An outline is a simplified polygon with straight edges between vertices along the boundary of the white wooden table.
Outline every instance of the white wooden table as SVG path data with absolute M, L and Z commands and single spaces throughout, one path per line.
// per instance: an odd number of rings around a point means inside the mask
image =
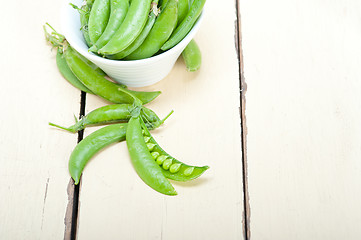
M 85 113 L 108 103 L 95 96 L 83 95 L 64 80 L 58 71 L 55 62 L 55 53 L 45 41 L 42 26 L 47 22 L 60 31 L 60 7 L 63 1 L 8 1 L 3 3 L 3 12 L 0 17 L 2 56 L 0 60 L 2 86 L 0 90 L 1 111 L 0 124 L 0 239 L 134 239 L 197 240 L 282 239 L 286 240 L 361 239 L 361 5 L 359 0 L 253 1 L 222 1 L 208 0 L 202 26 L 196 37 L 203 54 L 203 65 L 199 72 L 189 74 L 180 58 L 170 74 L 159 83 L 139 90 L 161 90 L 162 94 L 147 106 L 163 117 L 171 110 L 176 111 L 161 128 L 152 133 L 163 148 L 184 162 L 197 165 L 209 165 L 210 169 L 200 178 L 188 183 L 173 183 L 178 192 L 176 197 L 163 196 L 146 186 L 135 173 L 124 142 L 115 144 L 97 154 L 85 168 L 80 187 L 74 187 L 67 168 L 68 157 L 78 141 L 78 136 L 50 127 L 48 121 L 70 126 L 73 122 L 73 114 L 79 117 L 81 106 L 85 106 Z M 84 130 L 84 137 L 98 128 L 93 127 Z

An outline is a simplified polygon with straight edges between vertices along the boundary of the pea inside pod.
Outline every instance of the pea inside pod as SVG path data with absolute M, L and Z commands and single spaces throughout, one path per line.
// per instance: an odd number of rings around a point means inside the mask
M 131 160 L 136 171 L 140 178 L 149 186 L 155 190 L 166 195 L 177 195 L 177 193 L 172 185 L 169 181 L 163 174 L 160 167 L 158 165 L 154 160 L 144 140 L 144 137 L 142 133 L 141 120 L 139 116 L 133 117 L 128 122 L 126 137 L 126 141 Z
M 144 137 L 149 137 L 148 143 L 152 143 L 154 146 L 151 151 L 151 155 L 156 156 L 154 161 L 159 165 L 164 176 L 169 179 L 177 181 L 181 181 L 183 182 L 192 180 L 197 178 L 203 174 L 210 166 L 192 166 L 184 163 L 171 156 L 167 152 L 162 149 L 152 136 L 148 130 L 145 125 L 143 125 Z

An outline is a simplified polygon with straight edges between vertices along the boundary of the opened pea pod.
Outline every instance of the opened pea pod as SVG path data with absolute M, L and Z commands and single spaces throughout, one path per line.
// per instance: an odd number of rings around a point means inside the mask
M 144 140 L 152 156 L 154 161 L 159 165 L 163 174 L 166 178 L 171 179 L 177 181 L 188 181 L 197 178 L 203 174 L 210 166 L 193 166 L 185 164 L 173 157 L 161 148 L 152 136 L 148 130 L 145 124 L 142 125 L 143 131 Z

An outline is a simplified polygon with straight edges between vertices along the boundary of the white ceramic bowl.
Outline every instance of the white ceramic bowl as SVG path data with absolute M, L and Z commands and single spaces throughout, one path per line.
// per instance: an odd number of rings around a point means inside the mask
M 172 48 L 158 55 L 146 59 L 126 61 L 118 60 L 112 60 L 100 57 L 90 52 L 89 52 L 81 31 L 80 30 L 80 19 L 78 11 L 69 5 L 69 2 L 81 7 L 83 0 L 73 0 L 71 1 L 65 0 L 62 9 L 61 19 L 62 27 L 62 32 L 72 47 L 85 57 L 98 66 L 109 76 L 116 81 L 131 87 L 141 87 L 151 85 L 161 80 L 167 76 L 173 67 L 176 61 L 184 49 L 194 36 L 200 27 L 201 22 L 203 18 L 203 12 L 190 32 L 188 34 L 182 41 Z

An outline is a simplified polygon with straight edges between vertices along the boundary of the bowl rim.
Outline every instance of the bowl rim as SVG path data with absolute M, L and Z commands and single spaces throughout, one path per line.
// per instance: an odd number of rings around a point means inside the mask
M 136 60 L 116 60 L 104 58 L 95 54 L 80 46 L 73 40 L 73 36 L 69 36 L 67 29 L 71 26 L 66 19 L 71 10 L 76 14 L 80 14 L 68 4 L 72 1 L 65 0 L 62 9 L 62 13 L 61 15 L 62 19 L 61 23 L 64 34 L 65 37 L 71 46 L 82 55 L 90 60 L 94 62 L 110 65 L 117 66 L 121 65 L 122 66 L 130 66 L 137 65 L 140 63 L 144 63 L 155 62 L 158 60 L 173 54 L 177 53 L 180 49 L 185 48 L 186 44 L 184 44 L 192 40 L 199 29 L 204 15 L 203 10 L 190 31 L 187 34 L 180 42 L 173 47 L 166 51 L 157 55 L 148 58 Z M 84 39 L 80 40 L 85 43 Z

